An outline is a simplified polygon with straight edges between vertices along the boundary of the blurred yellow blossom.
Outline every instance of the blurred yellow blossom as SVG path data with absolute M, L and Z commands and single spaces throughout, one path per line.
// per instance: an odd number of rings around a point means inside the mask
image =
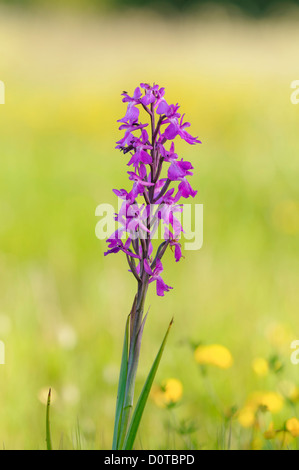
M 299 421 L 297 418 L 293 417 L 293 418 L 288 419 L 286 423 L 286 428 L 290 433 L 293 437 L 299 437 Z
M 202 345 L 198 346 L 195 350 L 194 355 L 196 362 L 202 365 L 213 365 L 222 369 L 227 369 L 231 367 L 233 363 L 233 359 L 231 354 L 229 350 L 225 347 L 221 345 L 215 344 L 209 345 Z
M 252 365 L 253 370 L 257 376 L 265 376 L 268 374 L 269 370 L 269 366 L 268 361 L 262 358 L 257 358 L 253 360 Z
M 248 406 L 252 406 L 256 409 L 260 407 L 264 407 L 272 413 L 277 413 L 283 408 L 284 401 L 282 396 L 276 392 L 267 391 L 265 392 L 261 391 L 257 391 L 252 393 L 249 397 L 247 403 Z
M 256 419 L 256 415 L 255 411 L 252 407 L 246 406 L 243 407 L 243 408 L 239 410 L 238 415 L 238 420 L 242 427 L 247 428 L 253 427 L 255 423 Z
M 294 386 L 290 392 L 290 393 L 288 397 L 290 401 L 294 402 L 294 403 L 299 401 L 299 388 L 296 386 Z
M 274 427 L 273 423 L 271 423 L 268 429 L 264 434 L 264 438 L 268 440 L 271 440 L 276 439 L 280 441 L 280 445 L 281 447 L 289 445 L 292 441 L 293 440 L 293 436 L 291 434 L 287 429 L 283 429 L 275 430 Z
M 246 401 L 244 407 L 239 410 L 238 415 L 238 420 L 242 427 L 248 428 L 249 427 L 253 427 L 257 422 L 257 413 L 260 409 L 264 409 L 274 414 L 279 412 L 282 409 L 284 401 L 282 397 L 278 393 L 274 392 L 266 392 L 258 391 L 251 394 Z
M 181 382 L 177 379 L 173 378 L 165 379 L 160 385 L 153 385 L 151 392 L 151 397 L 157 406 L 162 407 L 162 408 L 178 402 L 182 398 L 183 392 L 183 386 Z
M 276 438 L 280 443 L 281 446 L 287 446 L 291 443 L 293 439 L 299 436 L 299 420 L 294 417 L 287 420 L 284 427 L 275 431 L 273 422 L 271 422 L 268 429 L 264 434 L 265 439 L 272 439 Z

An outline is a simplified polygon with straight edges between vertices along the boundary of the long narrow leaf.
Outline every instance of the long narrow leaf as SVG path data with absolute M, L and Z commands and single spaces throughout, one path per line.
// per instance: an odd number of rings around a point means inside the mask
M 52 446 L 50 428 L 50 413 L 51 395 L 51 389 L 50 387 L 48 394 L 46 412 L 46 440 L 47 450 L 52 450 Z
M 122 412 L 125 394 L 126 388 L 127 375 L 128 365 L 128 352 L 129 330 L 129 320 L 130 316 L 128 316 L 126 324 L 124 339 L 120 371 L 117 397 L 116 408 L 113 439 L 112 448 L 114 450 L 118 449 L 119 434 L 119 430 L 122 417 Z
M 173 320 L 172 320 L 168 328 L 159 350 L 157 355 L 152 366 L 141 393 L 135 408 L 123 447 L 123 450 L 132 450 L 136 436 L 143 413 L 154 379 L 162 356 L 165 346 L 166 342 Z

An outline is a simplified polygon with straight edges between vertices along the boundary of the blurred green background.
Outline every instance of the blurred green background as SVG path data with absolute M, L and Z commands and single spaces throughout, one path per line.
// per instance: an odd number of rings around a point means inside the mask
M 84 10 L 91 8 L 99 11 L 105 9 L 111 11 L 119 9 L 124 10 L 128 8 L 149 9 L 154 9 L 160 13 L 168 13 L 187 12 L 209 6 L 222 6 L 232 8 L 236 8 L 240 11 L 252 16 L 257 17 L 271 14 L 276 10 L 288 9 L 292 6 L 299 4 L 299 0 L 290 0 L 286 2 L 279 0 L 183 0 L 98 0 L 52 0 L 51 3 L 46 0 L 1 0 L 0 3 L 12 5 L 13 4 L 18 5 L 24 8 L 33 8 L 43 6 L 54 8 L 65 6 L 73 8 L 78 8 Z
M 224 409 L 243 406 L 248 394 L 259 389 L 280 392 L 288 386 L 298 386 L 298 367 L 290 363 L 290 343 L 299 337 L 298 307 L 299 301 L 298 237 L 299 233 L 298 142 L 299 107 L 290 103 L 291 81 L 298 79 L 299 14 L 293 2 L 288 9 L 254 19 L 255 11 L 265 11 L 266 2 L 237 2 L 248 7 L 240 11 L 208 3 L 203 8 L 182 14 L 174 12 L 181 2 L 174 2 L 170 12 L 157 13 L 156 2 L 148 2 L 146 11 L 136 8 L 140 2 L 106 2 L 103 9 L 65 0 L 63 9 L 54 2 L 2 2 L 0 6 L 0 78 L 6 85 L 6 104 L 0 107 L 1 170 L 0 177 L 0 339 L 5 343 L 6 365 L 0 365 L 0 440 L 7 449 L 45 449 L 45 398 L 49 385 L 53 388 L 52 428 L 54 448 L 110 448 L 124 324 L 132 302 L 136 286 L 121 255 L 104 258 L 105 243 L 95 238 L 97 204 L 117 202 L 111 188 L 127 187 L 126 160 L 114 147 L 121 134 L 116 122 L 126 111 L 120 95 L 123 89 L 131 92 L 142 81 L 164 85 L 168 102 L 179 102 L 192 126 L 190 132 L 202 139 L 202 146 L 177 145 L 181 157 L 194 163 L 193 187 L 199 190 L 195 202 L 204 204 L 204 245 L 200 251 L 186 251 L 184 260 L 176 264 L 171 253 L 166 256 L 164 280 L 175 289 L 160 299 L 151 290 L 147 303 L 150 313 L 145 330 L 137 387 L 141 387 L 172 315 L 175 322 L 157 378 L 158 383 L 171 376 L 182 382 L 184 392 L 180 403 L 172 410 L 160 409 L 150 400 L 144 416 L 137 446 L 145 448 L 220 447 L 224 418 L 219 415 L 195 363 L 189 342 L 219 343 L 230 349 L 235 361 L 231 370 L 208 369 L 208 377 Z M 284 366 L 281 372 L 258 377 L 250 365 L 257 356 L 267 359 L 275 354 Z M 252 429 L 243 429 L 235 416 L 232 422 L 232 448 L 253 447 Z M 276 428 L 298 411 L 286 399 L 284 407 L 274 419 Z M 192 418 L 196 431 L 189 435 L 173 430 Z M 273 417 L 265 416 L 265 429 L 255 430 L 262 447 L 262 434 Z

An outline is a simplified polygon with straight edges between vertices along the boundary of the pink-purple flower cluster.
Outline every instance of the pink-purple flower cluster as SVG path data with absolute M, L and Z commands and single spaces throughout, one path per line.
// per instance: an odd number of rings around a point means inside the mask
M 124 130 L 124 137 L 117 142 L 116 148 L 129 155 L 128 166 L 132 167 L 128 172 L 129 180 L 133 183 L 130 191 L 123 189 L 113 190 L 116 195 L 123 200 L 121 209 L 114 219 L 121 225 L 108 240 L 108 250 L 105 255 L 121 251 L 126 254 L 130 269 L 140 285 L 149 284 L 155 281 L 157 294 L 161 296 L 171 288 L 163 280 L 161 276 L 163 269 L 161 259 L 169 245 L 174 251 L 175 260 L 179 261 L 182 257 L 181 248 L 179 241 L 183 228 L 175 213 L 183 211 L 183 205 L 179 204 L 179 200 L 195 196 L 197 192 L 191 187 L 188 177 L 193 175 L 191 163 L 179 158 L 175 152 L 174 139 L 178 136 L 191 145 L 201 142 L 187 132 L 190 122 L 184 122 L 184 116 L 179 113 L 179 105 L 168 104 L 164 97 L 166 89 L 142 83 L 135 90 L 132 97 L 123 91 L 123 102 L 127 104 L 127 110 L 124 118 L 120 119 L 120 130 Z M 154 255 L 152 240 L 160 223 L 164 226 L 164 239 Z M 145 111 L 150 123 L 143 123 L 139 121 L 140 111 Z M 137 198 L 142 198 L 142 203 L 138 202 Z

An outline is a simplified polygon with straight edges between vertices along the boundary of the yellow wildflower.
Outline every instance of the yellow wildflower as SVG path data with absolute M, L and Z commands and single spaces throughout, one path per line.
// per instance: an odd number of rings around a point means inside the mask
M 256 420 L 255 411 L 252 407 L 246 406 L 239 410 L 238 415 L 238 420 L 242 427 L 247 428 L 253 427 L 255 423 Z
M 161 385 L 155 385 L 152 387 L 151 396 L 157 406 L 163 408 L 169 405 L 177 403 L 182 397 L 183 393 L 183 386 L 181 382 L 177 379 L 173 378 L 170 378 L 163 381 Z
M 227 369 L 231 367 L 233 363 L 233 359 L 231 354 L 229 350 L 225 347 L 221 345 L 215 344 L 210 345 L 202 345 L 198 346 L 195 350 L 194 355 L 196 362 L 202 365 L 212 365 L 218 367 L 222 369 Z
M 295 385 L 293 389 L 292 389 L 288 398 L 293 402 L 298 402 L 299 400 L 299 388 L 296 386 Z
M 299 437 L 299 421 L 297 418 L 293 417 L 293 418 L 288 419 L 286 423 L 286 428 L 293 437 Z
M 262 377 L 267 375 L 269 371 L 269 366 L 268 361 L 262 358 L 256 358 L 252 363 L 252 367 L 255 374 Z
M 275 392 L 268 391 L 266 392 L 258 391 L 251 394 L 247 402 L 247 405 L 251 406 L 256 409 L 260 407 L 264 407 L 272 413 L 278 413 L 282 409 L 284 401 L 281 395 Z
M 165 380 L 162 384 L 164 391 L 165 398 L 167 402 L 171 402 L 174 403 L 178 402 L 181 398 L 183 393 L 183 388 L 182 384 L 179 380 L 174 378 L 170 378 L 170 379 Z
M 247 428 L 255 426 L 253 425 L 258 425 L 257 414 L 260 409 L 264 409 L 273 413 L 278 413 L 281 409 L 283 405 L 284 401 L 282 397 L 278 393 L 274 392 L 263 392 L 259 391 L 251 394 L 246 401 L 244 407 L 239 410 L 238 415 L 238 420 L 242 427 Z

